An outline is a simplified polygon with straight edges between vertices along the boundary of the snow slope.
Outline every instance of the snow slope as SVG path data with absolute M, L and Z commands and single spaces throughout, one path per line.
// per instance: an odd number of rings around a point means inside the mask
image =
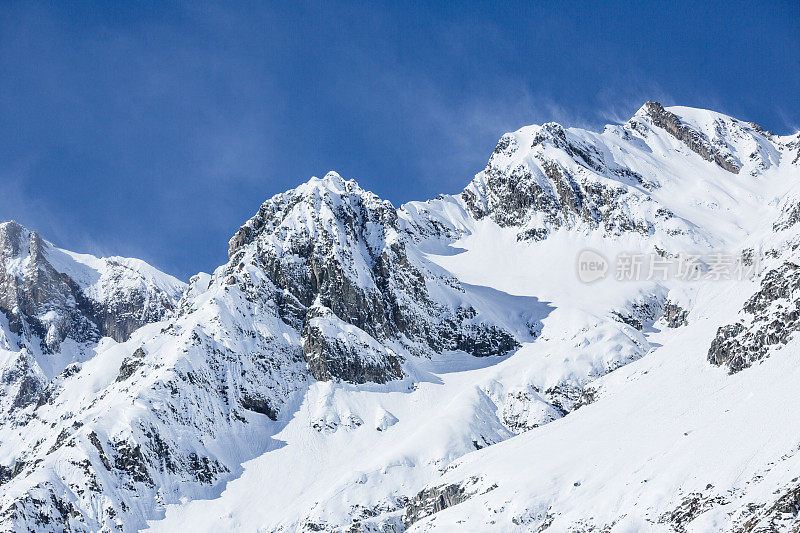
M 742 298 L 729 288 L 707 287 L 698 300 L 688 327 L 652 335 L 651 340 L 663 345 L 647 356 L 595 382 L 600 397 L 595 403 L 551 424 L 463 458 L 433 484 L 437 486 L 459 485 L 467 491 L 462 503 L 415 522 L 411 530 L 451 529 L 468 523 L 475 529 L 530 531 L 547 526 L 553 530 L 672 531 L 777 531 L 797 527 L 797 496 L 800 444 L 798 418 L 790 413 L 798 377 L 796 339 L 762 364 L 734 375 L 706 363 L 704 348 L 710 343 L 720 319 L 716 313 L 707 316 L 708 310 L 740 306 Z
M 97 345 L 104 337 L 124 342 L 138 327 L 170 316 L 186 285 L 140 260 L 117 257 L 103 258 L 61 250 L 14 221 L 0 224 L 0 377 L 0 419 L 11 424 L 23 419 L 37 401 L 47 385 L 70 364 L 82 362 L 94 356 Z
M 781 137 L 716 112 L 646 103 L 629 122 L 597 133 L 553 124 L 526 127 L 502 137 L 488 163 L 461 194 L 395 207 L 333 172 L 268 200 L 230 241 L 230 260 L 211 275 L 195 275 L 172 316 L 136 330 L 126 342 L 101 341 L 84 362 L 69 366 L 49 382 L 22 422 L 0 425 L 0 524 L 6 529 L 62 530 L 411 531 L 443 530 L 556 531 L 751 531 L 798 527 L 800 433 L 791 409 L 797 377 L 798 274 L 800 136 Z M 723 252 L 742 264 L 756 261 L 752 280 L 615 279 L 614 258 L 631 252 L 672 259 L 698 253 L 700 277 L 711 277 L 710 256 Z M 585 248 L 601 254 L 611 263 L 607 278 L 587 285 L 577 278 L 576 259 Z

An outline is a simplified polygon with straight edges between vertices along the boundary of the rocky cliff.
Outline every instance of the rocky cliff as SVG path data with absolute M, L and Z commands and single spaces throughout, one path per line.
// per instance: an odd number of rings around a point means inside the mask
M 459 193 L 397 207 L 333 172 L 266 200 L 229 241 L 229 260 L 210 274 L 197 274 L 187 286 L 134 259 L 88 257 L 59 249 L 16 223 L 0 224 L 0 530 L 85 531 L 259 528 L 274 531 L 422 531 L 436 528 L 576 530 L 720 525 L 731 530 L 785 523 L 797 490 L 790 477 L 799 446 L 795 422 L 775 413 L 795 378 L 790 355 L 796 352 L 796 206 L 791 191 L 798 176 L 797 137 L 782 137 L 720 113 L 648 102 L 626 123 L 595 132 L 549 123 L 502 135 L 485 168 Z M 639 254 L 642 264 L 696 254 L 706 275 L 708 255 L 723 252 L 761 262 L 747 280 L 661 279 L 645 272 L 629 282 L 616 282 L 616 258 Z M 588 285 L 577 280 L 575 258 L 588 247 L 608 261 L 607 278 Z M 759 408 L 771 413 L 754 422 Z

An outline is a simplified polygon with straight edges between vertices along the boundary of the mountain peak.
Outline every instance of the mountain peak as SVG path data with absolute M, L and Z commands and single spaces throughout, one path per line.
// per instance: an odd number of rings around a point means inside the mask
M 321 180 L 315 177 L 311 180 L 318 180 L 325 184 L 332 185 L 340 185 L 344 184 L 345 180 L 341 176 L 340 174 L 335 171 L 329 171 Z
M 6 445 L 0 458 L 0 530 L 134 530 L 151 525 L 158 530 L 243 528 L 383 531 L 430 527 L 511 530 L 646 529 L 656 522 L 666 529 L 708 529 L 709 523 L 774 530 L 771 512 L 796 520 L 798 424 L 794 417 L 760 415 L 785 412 L 796 390 L 799 274 L 796 238 L 800 226 L 795 139 L 771 138 L 750 124 L 717 113 L 647 101 L 627 125 L 611 125 L 601 133 L 549 122 L 504 134 L 483 171 L 459 194 L 397 208 L 333 171 L 266 200 L 230 241 L 229 260 L 211 275 L 197 275 L 178 305 L 141 265 L 119 258 L 100 259 L 59 250 L 15 222 L 0 224 L 0 236 L 20 251 L 0 266 L 0 440 Z M 624 506 L 612 505 L 599 487 L 619 487 Z M 256 488 L 272 495 L 247 506 Z M 710 365 L 722 365 L 742 374 L 733 379 Z M 531 457 L 545 458 L 520 473 Z M 723 165 L 741 165 L 738 177 Z
M 243 224 L 229 242 L 229 257 L 256 237 L 265 225 L 293 221 L 301 226 L 317 216 L 320 210 L 336 211 L 336 217 L 344 216 L 347 212 L 354 216 L 353 207 L 361 203 L 373 204 L 383 204 L 384 208 L 393 210 L 391 203 L 364 189 L 353 179 L 344 180 L 336 171 L 330 171 L 322 178 L 314 176 L 304 183 L 293 189 L 274 195 L 262 204 L 256 214 Z M 298 218 L 292 217 L 293 212 Z M 299 214 L 302 210 L 306 214 Z
M 18 230 L 24 230 L 28 229 L 14 220 L 10 220 L 5 222 L 0 223 L 0 231 L 7 231 L 11 229 Z
M 739 124 L 743 126 L 747 124 L 726 114 L 711 110 L 702 108 L 675 105 L 671 106 L 664 106 L 659 101 L 649 100 L 638 109 L 631 120 L 640 119 L 648 119 L 651 121 L 657 121 L 671 115 L 675 117 L 684 124 L 698 130 L 704 130 L 712 125 L 724 123 L 727 124 Z
M 642 121 L 665 131 L 707 161 L 714 163 L 723 169 L 737 175 L 742 167 L 742 162 L 735 156 L 736 147 L 730 144 L 732 135 L 728 132 L 733 129 L 743 129 L 733 118 L 713 112 L 681 107 L 665 108 L 658 102 L 648 101 L 627 124 L 632 128 L 637 129 Z M 680 116 L 673 111 L 682 112 Z
M 360 194 L 365 192 L 354 179 L 344 179 L 340 174 L 335 171 L 330 171 L 321 178 L 314 176 L 304 183 L 293 190 L 288 191 L 284 194 L 290 194 L 294 192 L 304 195 L 314 191 L 317 193 L 334 193 L 339 195 L 351 193 Z
M 11 221 L 0 223 L 0 255 L 7 255 L 11 257 L 18 256 L 25 247 L 30 238 L 30 234 L 29 230 L 12 219 Z
M 74 346 L 77 355 L 102 336 L 109 336 L 120 342 L 141 325 L 158 320 L 170 313 L 183 289 L 182 283 L 139 260 L 118 257 L 100 258 L 59 249 L 35 232 L 12 220 L 0 224 L 0 288 L 0 315 L 8 319 L 9 331 L 19 337 L 14 343 L 52 354 L 61 350 L 61 342 L 68 338 L 82 346 Z M 47 374 L 60 370 L 60 362 L 52 359 Z
M 30 256 L 31 260 L 37 263 L 43 261 L 45 248 L 52 245 L 40 237 L 38 233 L 27 228 L 15 221 L 11 220 L 0 224 L 0 259 L 18 258 L 22 256 Z

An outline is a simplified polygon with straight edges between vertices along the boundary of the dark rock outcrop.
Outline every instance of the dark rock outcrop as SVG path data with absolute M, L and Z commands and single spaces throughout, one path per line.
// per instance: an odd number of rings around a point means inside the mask
M 708 360 L 715 365 L 726 365 L 732 373 L 738 372 L 767 357 L 770 349 L 787 343 L 790 338 L 800 327 L 800 300 L 795 297 L 800 286 L 800 266 L 791 262 L 785 262 L 780 267 L 770 270 L 762 280 L 760 290 L 750 297 L 744 305 L 742 310 L 743 318 L 738 322 L 720 327 L 709 349 Z
M 785 206 L 779 218 L 773 225 L 773 231 L 777 232 L 786 230 L 796 225 L 800 220 L 800 202 L 796 201 Z
M 675 328 L 687 325 L 688 323 L 687 319 L 688 315 L 688 311 L 671 301 L 667 301 L 664 307 L 664 318 L 668 327 Z
M 47 260 L 45 253 L 45 243 L 37 233 L 29 231 L 15 222 L 0 223 L 0 312 L 5 314 L 11 331 L 23 339 L 38 340 L 44 350 L 50 352 L 57 351 L 64 339 L 68 337 L 78 342 L 95 341 L 100 335 L 92 303 L 83 293 L 77 283 L 68 276 L 56 270 Z
M 683 498 L 679 506 L 667 513 L 662 514 L 658 519 L 658 523 L 663 524 L 669 524 L 672 529 L 677 532 L 683 532 L 687 531 L 686 526 L 696 518 L 702 514 L 715 507 L 728 503 L 724 497 L 720 496 L 713 496 L 705 495 L 699 492 L 689 494 Z
M 277 289 L 272 296 L 277 305 L 279 316 L 289 325 L 303 331 L 304 355 L 317 379 L 337 378 L 355 382 L 373 381 L 382 382 L 401 376 L 398 360 L 362 346 L 357 348 L 373 355 L 358 357 L 355 348 L 344 344 L 320 329 L 321 317 L 313 308 L 326 307 L 334 319 L 328 326 L 341 331 L 353 326 L 377 343 L 398 342 L 413 352 L 426 351 L 463 350 L 476 356 L 505 354 L 519 345 L 514 336 L 500 327 L 483 321 L 479 311 L 469 306 L 454 307 L 433 298 L 428 288 L 432 284 L 463 299 L 465 291 L 457 280 L 419 257 L 411 247 L 408 235 L 400 229 L 397 210 L 389 203 L 332 173 L 321 180 L 315 178 L 300 188 L 274 197 L 263 204 L 257 213 L 230 241 L 228 275 L 247 292 L 252 286 L 250 268 L 262 272 Z
M 67 337 L 79 343 L 94 342 L 107 335 L 120 342 L 126 340 L 132 332 L 145 324 L 163 319 L 171 313 L 178 295 L 166 293 L 156 286 L 148 285 L 140 274 L 124 264 L 111 260 L 103 260 L 105 272 L 93 272 L 105 290 L 91 293 L 76 280 L 55 268 L 49 254 L 65 255 L 43 239 L 35 232 L 31 232 L 14 221 L 0 224 L 0 310 L 7 318 L 10 330 L 20 338 L 21 345 L 28 341 L 39 344 L 42 350 L 49 353 L 57 352 Z
M 315 379 L 322 381 L 337 379 L 354 383 L 364 383 L 369 382 L 382 383 L 400 378 L 404 375 L 398 357 L 379 344 L 362 330 L 340 321 L 327 307 L 313 307 L 308 313 L 305 326 L 302 333 L 303 343 L 303 354 Z
M 535 164 L 518 164 L 508 157 L 519 148 L 512 135 L 504 136 L 485 168 L 461 194 L 461 198 L 471 215 L 478 220 L 488 217 L 502 227 L 519 227 L 518 240 L 542 240 L 550 231 L 565 227 L 570 228 L 581 225 L 613 235 L 632 232 L 648 235 L 654 230 L 651 223 L 631 213 L 628 204 L 651 202 L 650 198 L 629 187 L 624 183 L 637 184 L 646 189 L 651 188 L 638 173 L 607 159 L 601 150 L 589 143 L 571 136 L 558 124 L 551 123 L 541 126 L 533 142 Z M 571 158 L 577 169 L 568 168 L 549 157 L 546 147 L 559 149 Z
M 121 382 L 130 378 L 134 373 L 138 369 L 143 365 L 146 354 L 140 346 L 131 356 L 125 358 L 120 366 L 119 373 L 116 379 L 116 382 Z
M 411 500 L 407 504 L 404 519 L 404 523 L 407 527 L 421 519 L 463 502 L 469 497 L 465 490 L 461 485 L 455 484 L 441 486 L 425 489 L 421 491 Z
M 764 507 L 745 521 L 741 526 L 741 532 L 746 533 L 781 531 L 791 531 L 795 533 L 800 530 L 800 486 L 794 486 L 779 493 L 778 498 L 768 506 L 754 505 L 755 510 Z
M 403 523 L 407 527 L 418 521 L 443 510 L 461 503 L 478 494 L 485 494 L 497 488 L 496 483 L 482 490 L 479 487 L 480 477 L 474 476 L 459 484 L 450 484 L 427 488 L 417 493 L 415 497 L 408 500 L 406 504 L 406 512 L 403 518 Z M 475 447 L 479 449 L 480 445 Z
M 675 114 L 668 111 L 658 102 L 650 101 L 645 104 L 647 113 L 653 124 L 665 130 L 707 161 L 712 162 L 727 171 L 737 175 L 742 167 L 729 155 L 723 153 L 716 147 L 701 133 L 684 124 Z

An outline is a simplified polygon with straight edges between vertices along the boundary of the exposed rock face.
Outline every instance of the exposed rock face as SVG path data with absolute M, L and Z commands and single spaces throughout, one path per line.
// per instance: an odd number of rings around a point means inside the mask
M 664 307 L 664 318 L 668 327 L 675 328 L 687 325 L 688 323 L 687 319 L 688 315 L 688 311 L 671 301 L 667 301 Z
M 358 382 L 368 381 L 383 382 L 400 376 L 397 356 L 386 354 L 386 349 L 368 349 L 372 356 L 382 358 L 365 365 L 339 340 L 334 339 L 336 331 L 345 332 L 352 326 L 359 330 L 360 346 L 378 346 L 382 343 L 398 343 L 415 353 L 422 351 L 462 350 L 477 356 L 504 354 L 519 345 L 513 335 L 496 325 L 484 322 L 478 310 L 471 306 L 463 288 L 457 280 L 420 256 L 399 226 L 397 210 L 389 203 L 332 173 L 321 180 L 315 178 L 300 188 L 275 197 L 264 203 L 257 214 L 231 238 L 229 275 L 237 282 L 248 284 L 241 273 L 247 264 L 259 269 L 275 285 L 280 317 L 288 324 L 303 331 L 304 352 L 317 379 L 337 378 Z M 435 288 L 465 302 L 457 308 L 432 297 L 429 288 Z M 328 334 L 320 328 L 324 317 Z M 319 306 L 329 309 L 320 315 Z
M 23 409 L 37 402 L 46 384 L 46 380 L 33 357 L 24 347 L 12 361 L 7 362 L 0 375 L 0 412 L 4 413 L 13 410 Z
M 741 529 L 742 533 L 750 533 L 774 531 L 788 531 L 797 532 L 800 528 L 798 521 L 800 517 L 800 486 L 794 486 L 778 494 L 778 498 L 768 506 L 754 505 L 755 515 L 749 518 L 742 524 Z
M 460 198 L 472 217 L 477 220 L 488 217 L 500 226 L 518 228 L 517 240 L 522 241 L 541 241 L 558 229 L 576 229 L 616 236 L 628 233 L 650 236 L 660 232 L 664 235 L 684 235 L 690 233 L 689 225 L 655 200 L 651 192 L 661 187 L 655 177 L 646 177 L 630 167 L 598 139 L 577 135 L 554 122 L 539 126 L 531 126 L 506 135 L 500 140 L 486 167 L 461 193 Z M 634 139 L 634 129 L 620 128 L 616 133 L 625 139 Z
M 723 496 L 708 496 L 699 492 L 690 494 L 683 498 L 680 505 L 675 509 L 659 517 L 658 522 L 662 524 L 669 524 L 674 531 L 679 532 L 683 532 L 687 531 L 686 526 L 693 520 L 705 512 L 715 507 L 728 503 Z
M 135 371 L 143 365 L 143 361 L 146 356 L 144 350 L 140 347 L 129 357 L 125 359 L 120 367 L 119 373 L 116 379 L 117 382 L 125 381 L 131 377 Z
M 374 435 L 394 440 L 416 422 L 405 396 L 431 409 L 433 441 L 421 455 L 411 446 L 385 452 L 388 463 L 373 464 L 305 503 L 281 524 L 263 524 L 268 529 L 398 531 L 453 505 L 469 506 L 496 486 L 469 476 L 441 479 L 459 457 L 541 426 L 597 400 L 584 414 L 602 411 L 609 387 L 596 379 L 659 348 L 648 342 L 649 327 L 661 316 L 670 328 L 686 325 L 687 311 L 654 290 L 618 306 L 617 300 L 584 314 L 560 302 L 542 304 L 533 296 L 513 296 L 460 281 L 430 259 L 483 224 L 510 232 L 512 246 L 546 249 L 545 239 L 594 237 L 628 243 L 674 237 L 679 244 L 708 244 L 699 228 L 669 210 L 660 192 L 673 193 L 654 160 L 675 157 L 730 179 L 705 159 L 730 172 L 757 172 L 777 160 L 768 134 L 752 125 L 746 132 L 731 122 L 714 122 L 720 136 L 702 129 L 688 116 L 650 104 L 629 124 L 598 134 L 546 124 L 502 136 L 487 166 L 461 194 L 397 208 L 333 173 L 268 200 L 229 242 L 229 261 L 211 274 L 195 275 L 178 303 L 168 283 L 127 259 L 96 259 L 89 266 L 17 225 L 1 226 L 0 349 L 11 352 L 0 369 L 0 415 L 0 441 L 15 440 L 15 450 L 0 465 L 0 529 L 66 531 L 135 530 L 164 515 L 164 506 L 188 499 L 216 499 L 227 482 L 241 475 L 244 463 L 296 442 L 277 441 L 284 430 L 321 448 L 341 442 L 372 445 Z M 759 347 L 789 338 L 798 316 L 791 294 L 797 284 L 794 265 L 788 263 L 767 279 L 710 359 L 738 370 L 754 359 L 736 353 L 764 354 Z M 667 513 L 649 516 L 680 529 L 718 502 L 695 492 Z M 517 509 L 511 523 L 519 527 L 549 527 L 563 512 L 556 500 L 537 508 Z M 788 518 L 798 502 L 794 492 L 779 495 L 759 526 Z M 49 356 L 79 343 L 94 356 L 45 368 Z M 510 358 L 474 360 L 459 352 L 478 357 L 505 355 L 523 343 L 532 350 Z M 346 519 L 326 512 L 346 501 Z M 784 229 L 792 228 L 798 216 L 788 209 Z M 752 150 L 730 148 L 740 136 Z M 127 343 L 95 343 L 104 335 Z M 592 529 L 589 521 L 576 523 L 575 529 Z M 139 327 L 158 320 L 158 327 Z
M 461 197 L 473 216 L 478 220 L 489 215 L 499 226 L 518 226 L 524 228 L 520 233 L 519 240 L 542 240 L 550 231 L 563 227 L 574 227 L 581 224 L 613 234 L 631 231 L 648 234 L 653 230 L 647 221 L 634 215 L 627 209 L 627 205 L 651 201 L 645 196 L 615 180 L 621 178 L 641 184 L 642 178 L 633 171 L 605 160 L 603 154 L 595 147 L 571 136 L 558 124 L 550 123 L 543 126 L 535 133 L 530 147 L 522 146 L 510 133 L 502 138 L 484 171 L 462 192 Z M 568 169 L 554 157 L 558 152 L 570 155 L 575 166 Z M 520 161 L 533 148 L 534 157 Z
M 773 231 L 777 232 L 786 230 L 795 226 L 800 220 L 800 201 L 794 198 L 792 202 L 787 202 L 782 211 L 780 218 L 773 223 Z
M 693 151 L 708 161 L 713 162 L 722 168 L 737 175 L 740 170 L 740 166 L 732 155 L 723 152 L 715 146 L 701 133 L 683 124 L 675 114 L 664 109 L 662 105 L 657 102 L 650 101 L 645 104 L 647 112 L 655 125 L 664 129 L 673 136 L 685 144 Z
M 122 342 L 135 330 L 145 324 L 163 319 L 172 312 L 182 286 L 176 279 L 172 287 L 161 287 L 151 284 L 142 274 L 131 267 L 116 260 L 93 260 L 101 266 L 99 271 L 79 263 L 37 235 L 14 221 L 0 224 L 0 310 L 8 319 L 10 331 L 19 336 L 21 342 L 35 342 L 46 352 L 52 353 L 59 350 L 63 341 L 68 338 L 78 343 L 93 342 L 106 335 Z M 68 273 L 58 270 L 66 264 L 84 279 L 74 279 Z
M 12 221 L 0 224 L 0 349 L 18 352 L 0 365 L 0 419 L 11 417 L 36 403 L 50 380 L 72 361 L 86 357 L 100 338 L 108 336 L 122 342 L 141 326 L 170 316 L 184 285 L 140 261 L 121 258 L 105 259 L 74 255 L 59 249 L 19 224 Z
M 563 398 L 561 390 L 550 389 L 545 393 L 533 386 L 529 386 L 523 389 L 510 392 L 503 398 L 500 416 L 505 426 L 515 433 L 525 432 L 557 419 L 563 417 L 566 413 L 559 399 Z
M 29 231 L 15 222 L 0 224 L 0 309 L 7 317 L 11 332 L 27 340 L 38 339 L 43 349 L 51 352 L 57 351 L 65 338 L 69 337 L 78 342 L 97 340 L 99 333 L 92 303 L 85 295 L 77 283 L 68 276 L 55 270 L 45 257 L 45 243 L 37 233 Z
M 307 187 L 276 196 L 263 204 L 256 215 L 230 240 L 231 274 L 235 274 L 238 267 L 247 252 L 242 246 L 253 243 L 253 258 L 277 287 L 287 294 L 282 306 L 282 316 L 295 325 L 302 324 L 306 310 L 319 295 L 323 304 L 331 308 L 334 313 L 378 338 L 386 338 L 396 333 L 394 324 L 387 320 L 390 305 L 383 296 L 378 285 L 381 270 L 386 271 L 390 253 L 399 257 L 404 251 L 398 242 L 393 250 L 384 250 L 377 247 L 396 226 L 396 213 L 391 204 L 359 189 L 354 182 L 346 182 L 337 175 L 313 182 Z
M 792 164 L 800 164 L 800 132 L 795 136 L 794 140 L 790 142 L 786 145 L 789 150 L 794 150 L 796 154 L 792 161 Z
M 646 327 L 650 327 L 661 315 L 666 313 L 666 304 L 663 294 L 655 293 L 627 303 L 623 308 L 613 311 L 612 314 L 614 318 L 640 331 Z
M 306 317 L 306 322 L 302 333 L 304 356 L 315 379 L 325 381 L 336 378 L 353 383 L 375 382 L 380 383 L 401 378 L 403 374 L 398 356 L 374 341 L 366 332 L 342 321 L 329 309 L 324 307 L 312 307 Z
M 800 285 L 800 266 L 791 262 L 786 262 L 779 267 L 771 270 L 762 279 L 760 290 L 750 297 L 743 307 L 741 321 L 720 327 L 709 349 L 708 359 L 713 365 L 726 365 L 733 374 L 767 357 L 770 348 L 787 343 L 789 339 L 800 326 L 800 299 L 795 298 Z
M 162 320 L 173 313 L 182 289 L 176 291 L 172 288 L 154 287 L 141 278 L 134 269 L 110 258 L 107 263 L 111 269 L 101 282 L 105 288 L 93 304 L 94 312 L 100 334 L 121 341 L 128 339 L 132 333 L 143 325 Z
M 456 484 L 453 484 L 444 486 L 431 488 L 419 492 L 406 506 L 406 513 L 404 519 L 404 523 L 407 527 L 423 518 L 458 504 L 464 501 L 469 497 L 464 488 Z
M 407 502 L 405 515 L 402 522 L 407 527 L 420 520 L 438 512 L 464 502 L 477 494 L 486 494 L 497 488 L 497 484 L 489 486 L 482 490 L 478 488 L 482 480 L 478 477 L 473 477 L 459 484 L 450 484 L 427 488 L 421 491 L 412 499 Z

